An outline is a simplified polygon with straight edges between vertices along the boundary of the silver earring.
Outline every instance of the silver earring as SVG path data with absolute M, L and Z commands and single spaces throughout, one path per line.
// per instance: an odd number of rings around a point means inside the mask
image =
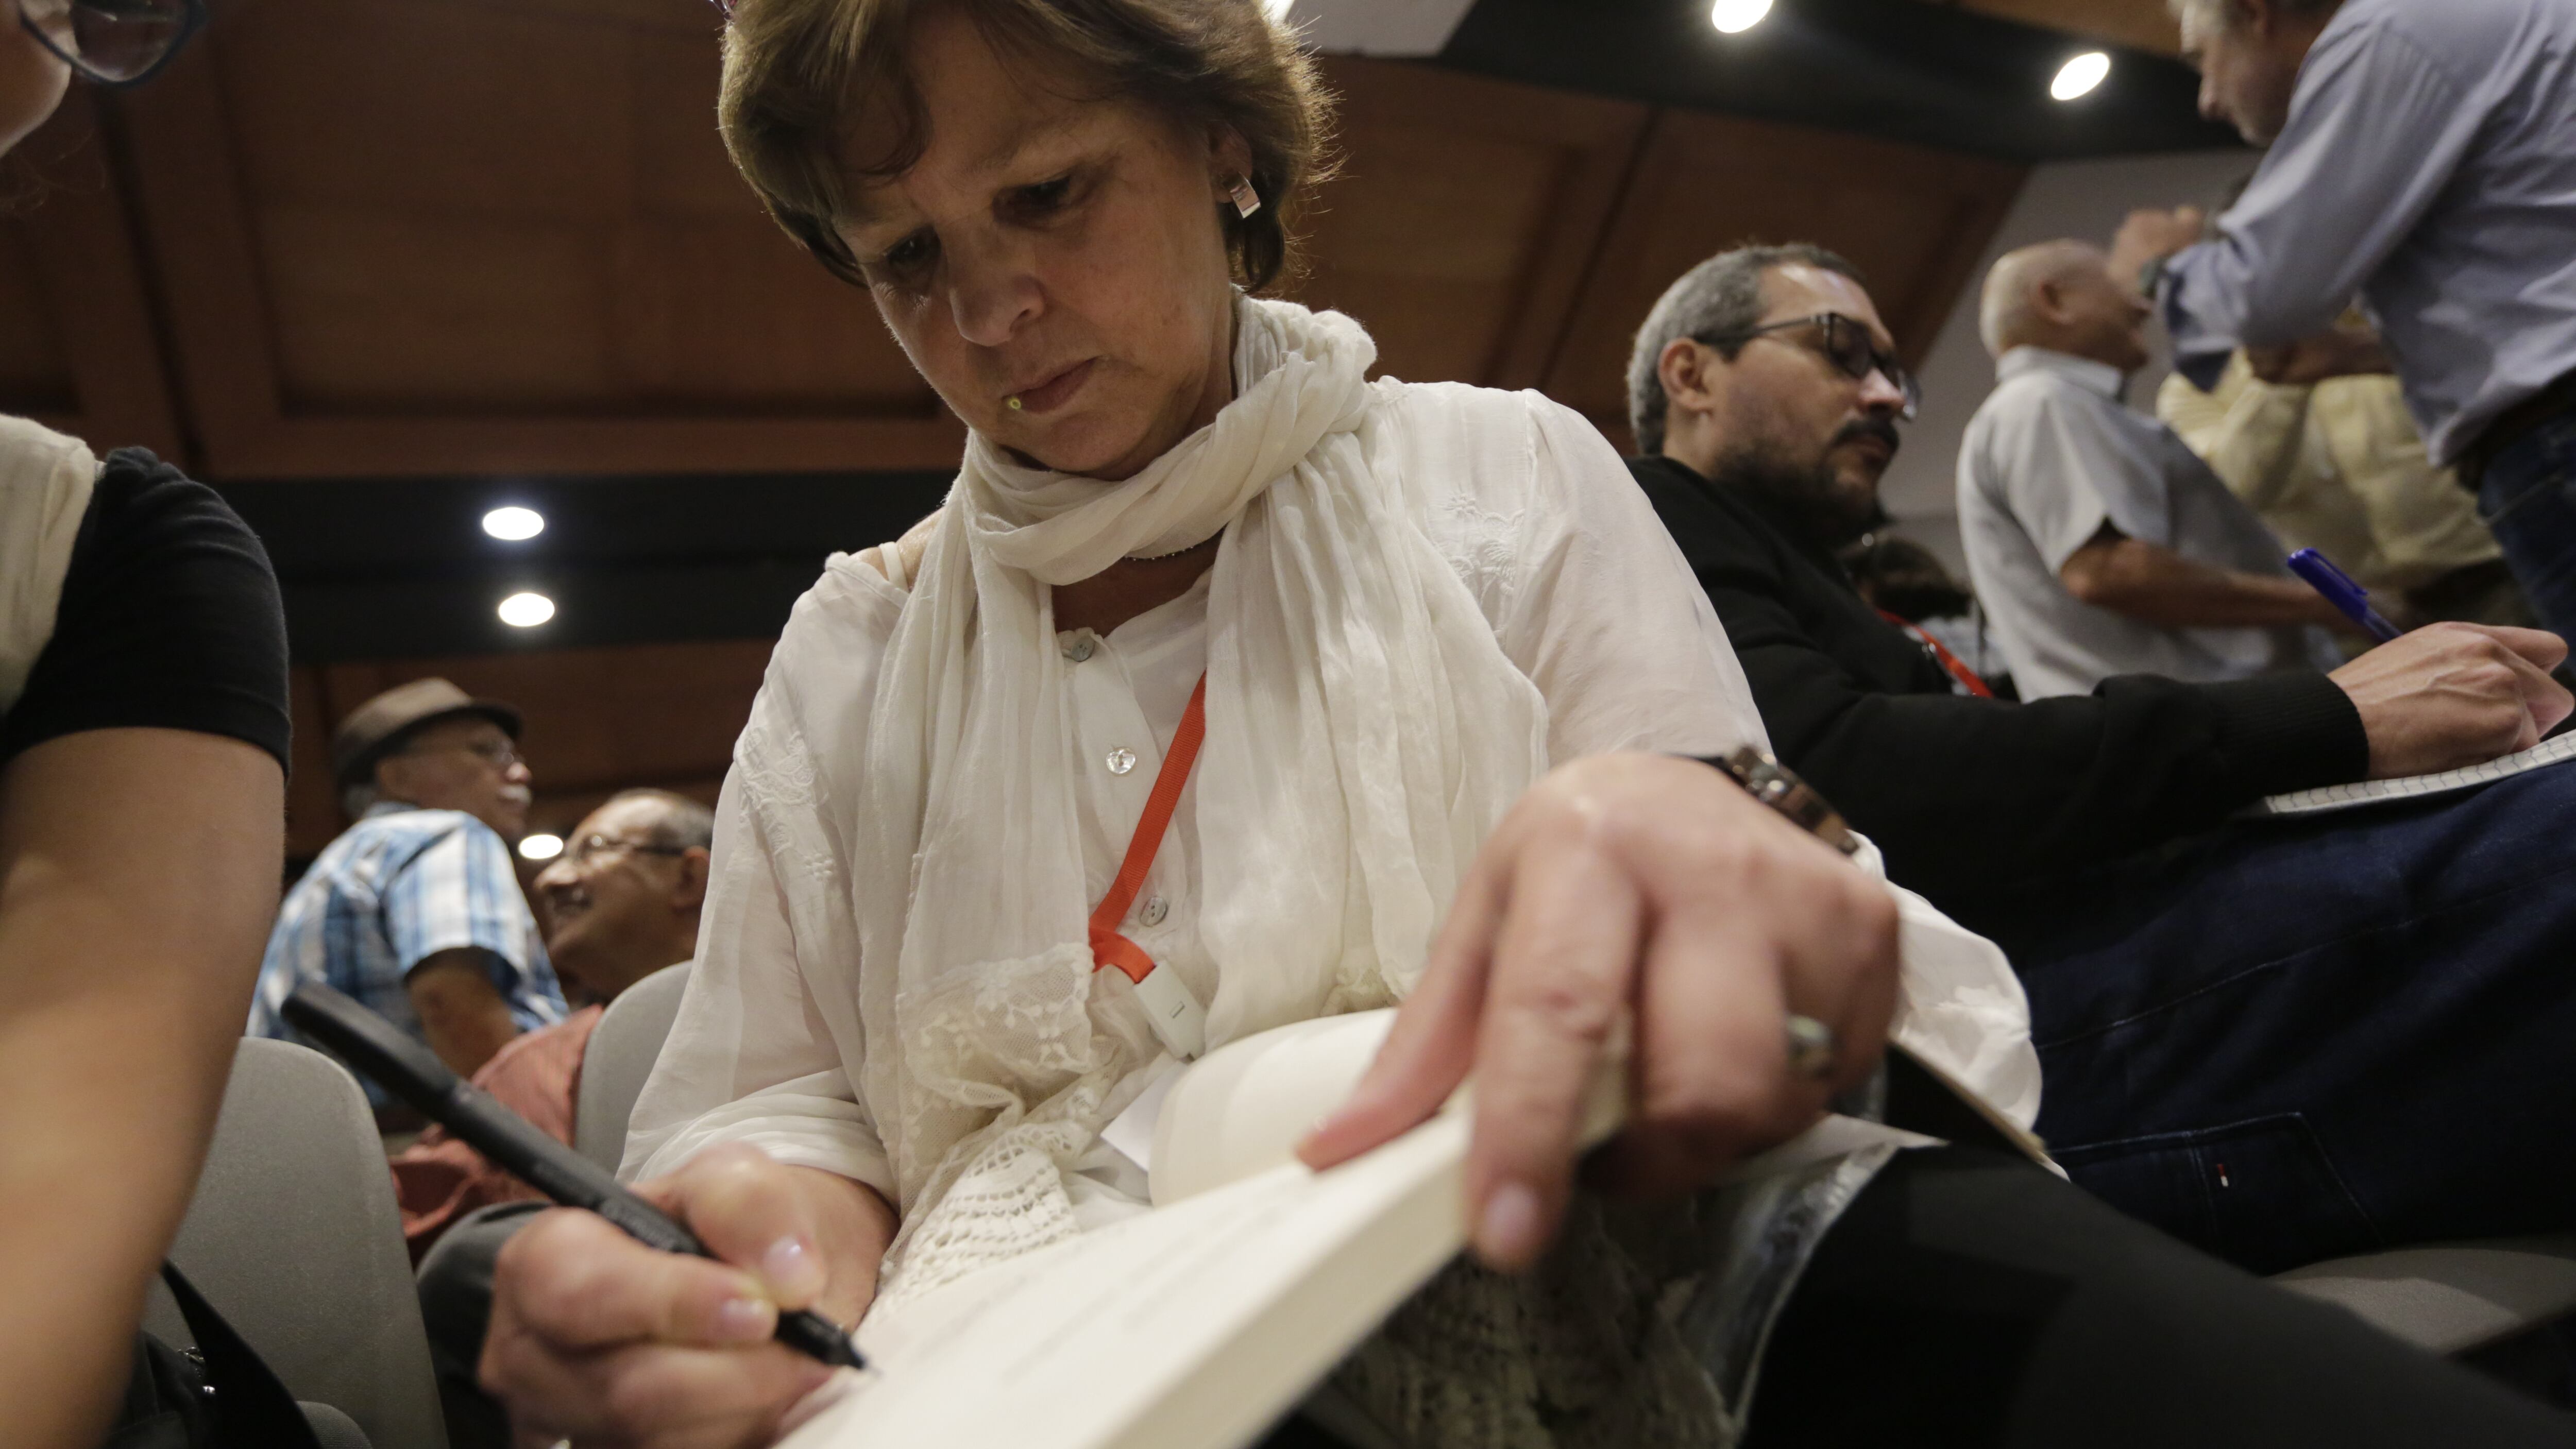
M 1249 219 L 1261 209 L 1263 202 L 1248 177 L 1238 175 L 1229 188 L 1228 195 L 1240 218 Z

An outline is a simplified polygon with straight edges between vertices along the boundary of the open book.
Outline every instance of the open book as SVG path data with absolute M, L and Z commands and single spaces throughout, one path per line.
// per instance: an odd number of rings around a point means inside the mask
M 2336 785 L 2264 798 L 2252 814 L 2293 815 L 2331 811 L 2376 803 L 2411 799 L 2473 788 L 2576 757 L 2576 731 L 2570 731 L 2528 750 L 2502 756 L 2483 764 L 2443 773 Z
M 994 1446 L 998 1449 L 1229 1449 L 1252 1441 L 1463 1247 L 1462 1174 L 1469 1124 L 1460 1103 L 1405 1136 L 1330 1171 L 1315 1174 L 1293 1160 L 1295 1142 L 1352 1089 L 1386 1035 L 1392 1010 L 1307 1021 L 1231 1044 L 1182 1072 L 1161 1106 L 1149 1168 L 1156 1211 L 1103 1227 L 870 1314 L 857 1336 L 872 1366 L 783 1442 L 795 1449 L 899 1449 L 904 1446 Z M 1586 1123 L 1593 1141 L 1609 1134 L 1620 1115 L 1615 1073 L 1597 1091 Z
M 1732 1443 L 1731 1418 L 1747 1392 L 1768 1320 L 1763 1292 L 1804 1261 L 1772 1231 L 1783 1219 L 1751 1207 L 1789 1204 L 1792 1218 L 1854 1193 L 1888 1153 L 1930 1139 L 1839 1117 L 1739 1168 L 1717 1189 L 1677 1204 L 1612 1207 L 1579 1193 L 1571 1229 L 1543 1268 L 1523 1278 L 1444 1276 L 1428 1296 L 1416 1296 L 1465 1245 L 1461 1180 L 1470 1124 L 1464 1091 L 1429 1123 L 1322 1174 L 1294 1161 L 1296 1141 L 1357 1084 L 1393 1022 L 1389 1009 L 1302 1022 L 1228 1045 L 1169 1079 L 1148 1147 L 1130 1131 L 1120 1150 L 1147 1157 L 1155 1209 L 874 1309 L 856 1334 L 871 1367 L 820 1390 L 783 1444 L 799 1449 L 1241 1449 L 1295 1406 L 1360 1449 L 1393 1442 L 1342 1385 L 1335 1368 L 1383 1326 L 1394 1351 L 1363 1367 L 1364 1391 L 1438 1405 L 1446 1429 L 1432 1440 L 1486 1446 L 1488 1418 L 1449 1412 L 1491 1382 L 1588 1385 L 1546 1441 L 1569 1446 Z M 1891 1046 L 1887 1090 L 1925 1130 L 2040 1155 L 2036 1140 L 1910 1052 Z M 1421 1348 L 1425 1337 L 1479 1351 L 1499 1380 L 1441 1378 L 1427 1395 L 1385 1362 Z M 1583 1141 L 1605 1140 L 1624 1115 L 1624 1062 L 1613 1060 L 1595 1083 L 1583 1117 Z M 1640 1257 L 1610 1241 L 1641 1231 L 1657 1245 Z M 1536 1331 L 1477 1334 L 1479 1310 L 1487 1327 L 1549 1320 Z

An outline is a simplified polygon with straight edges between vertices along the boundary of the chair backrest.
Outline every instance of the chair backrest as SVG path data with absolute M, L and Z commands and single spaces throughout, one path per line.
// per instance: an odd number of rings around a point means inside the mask
M 622 991 L 608 1006 L 585 1048 L 578 1086 L 574 1146 L 581 1153 L 612 1173 L 619 1167 L 635 1102 L 674 1022 L 689 975 L 690 962 L 681 962 L 656 972 Z
M 340 1409 L 363 1430 L 373 1449 L 445 1449 L 446 1439 L 425 1335 L 382 1143 L 359 1084 L 339 1063 L 308 1047 L 249 1037 L 239 1043 L 209 1155 L 171 1256 L 192 1283 L 273 1369 L 295 1397 Z M 193 1342 L 175 1305 L 155 1280 L 144 1326 L 175 1346 Z
M 2576 1235 L 2555 1235 L 2402 1248 L 2323 1262 L 2279 1274 L 2273 1281 L 2304 1295 L 2341 1305 L 2385 1331 L 2436 1354 L 2457 1354 L 2512 1336 L 2576 1311 Z

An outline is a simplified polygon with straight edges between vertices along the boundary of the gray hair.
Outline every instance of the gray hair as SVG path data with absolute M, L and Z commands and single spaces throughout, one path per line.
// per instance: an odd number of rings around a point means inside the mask
M 664 808 L 648 829 L 652 845 L 669 850 L 712 849 L 715 817 L 711 809 L 699 801 L 671 791 L 651 788 L 637 788 L 619 792 L 603 804 L 602 808 L 633 800 L 650 800 Z
M 1647 456 L 1661 451 L 1665 437 L 1669 402 L 1660 377 L 1660 358 L 1673 341 L 1685 338 L 1703 339 L 1741 333 L 1757 325 L 1766 307 L 1763 282 L 1770 271 L 1781 266 L 1804 265 L 1866 282 L 1858 268 L 1837 254 L 1812 244 L 1748 245 L 1717 254 L 1699 264 L 1675 281 L 1650 310 L 1635 339 L 1627 375 L 1630 420 L 1637 453 Z M 1711 344 L 1730 360 L 1740 349 L 1741 341 L 1729 345 Z

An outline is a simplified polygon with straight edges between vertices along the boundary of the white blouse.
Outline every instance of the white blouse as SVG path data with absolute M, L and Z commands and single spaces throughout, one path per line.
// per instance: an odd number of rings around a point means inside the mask
M 876 1107 L 858 1093 L 857 961 L 829 944 L 856 940 L 847 872 L 856 762 L 886 644 L 908 595 L 892 547 L 833 558 L 782 634 L 719 802 L 713 869 L 693 976 L 675 1026 L 634 1113 L 623 1175 L 657 1177 L 717 1142 L 748 1142 L 783 1162 L 840 1172 L 897 1199 Z M 1545 697 L 1551 762 L 1625 749 L 1708 756 L 1767 741 L 1740 667 L 1706 598 L 1619 457 L 1583 418 L 1537 394 L 1383 381 L 1426 534 L 1474 595 L 1506 656 Z M 1058 635 L 1075 683 L 1084 870 L 1095 901 L 1112 882 L 1207 654 L 1207 577 L 1189 592 L 1098 637 L 1087 630 Z M 1999 952 L 1904 892 L 1905 1037 L 2025 1124 L 2036 1115 L 2038 1078 L 2021 992 Z M 1169 832 L 1122 930 L 1208 1002 L 1224 968 L 1200 941 L 1195 781 L 1181 798 Z M 1141 1183 L 1097 1148 L 1069 1184 L 1078 1210 L 1141 1199 Z M 1096 974 L 1092 1012 L 1146 1038 L 1123 975 Z M 1113 1110 L 1142 1086 L 1142 1069 L 1112 1099 Z M 1285 1023 L 1253 1019 L 1243 1035 Z

